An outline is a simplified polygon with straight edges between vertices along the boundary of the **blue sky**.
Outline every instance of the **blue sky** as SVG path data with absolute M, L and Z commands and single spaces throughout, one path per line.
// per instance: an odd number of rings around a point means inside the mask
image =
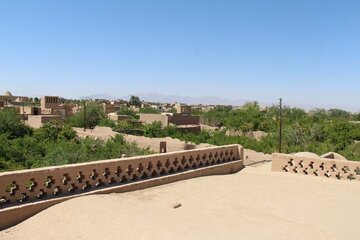
M 256 100 L 267 103 L 276 102 L 281 95 L 288 104 L 300 106 L 341 107 L 360 112 L 360 1 L 356 0 L 282 0 L 220 1 L 180 0 L 163 1 L 153 0 L 143 1 L 99 0 L 27 1 L 0 0 L 0 92 L 10 90 L 16 95 L 36 95 L 53 94 L 72 98 L 97 93 L 106 93 L 117 96 L 123 96 L 132 93 L 154 92 L 187 96 L 213 96 L 222 98 Z

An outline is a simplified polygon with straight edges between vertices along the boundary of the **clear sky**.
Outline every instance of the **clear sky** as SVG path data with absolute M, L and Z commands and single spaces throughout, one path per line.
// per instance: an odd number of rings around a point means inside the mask
M 288 103 L 303 106 L 340 106 L 360 112 L 360 0 L 354 0 L 201 0 L 149 0 L 145 1 L 129 0 L 100 1 L 84 0 L 41 1 L 37 0 L 0 0 L 0 92 L 10 90 L 15 95 L 36 95 L 53 94 L 72 98 L 97 93 L 106 93 L 117 96 L 123 96 L 132 93 L 154 92 L 187 96 L 213 96 L 222 98 L 256 100 L 267 103 L 276 102 L 281 95 Z

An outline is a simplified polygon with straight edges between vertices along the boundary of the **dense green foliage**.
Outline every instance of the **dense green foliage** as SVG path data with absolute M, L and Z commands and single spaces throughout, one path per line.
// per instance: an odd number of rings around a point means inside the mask
M 108 141 L 96 140 L 90 138 L 82 139 L 77 138 L 76 133 L 71 127 L 65 124 L 55 123 L 48 123 L 38 129 L 32 129 L 23 124 L 14 111 L 7 111 L 0 111 L 0 171 L 5 171 L 19 169 L 75 163 L 114 158 L 121 157 L 122 153 L 128 156 L 143 155 L 151 152 L 147 149 L 141 149 L 134 144 L 125 142 L 122 136 L 118 135 Z
M 136 118 L 136 114 L 133 110 L 126 106 L 121 106 L 117 113 L 119 115 L 128 115 L 134 118 Z
M 184 133 L 173 127 L 161 128 L 161 123 L 155 123 L 144 126 L 144 135 L 151 137 L 162 137 L 169 136 L 197 144 L 202 143 L 207 143 L 216 145 L 233 144 L 240 144 L 247 148 L 267 153 L 278 152 L 278 108 L 274 106 L 262 110 L 256 102 L 254 103 L 246 103 L 241 109 L 232 109 L 232 107 L 217 107 L 207 112 L 195 111 L 192 113 L 200 115 L 202 124 L 220 127 L 220 130 L 210 131 L 203 131 L 197 134 L 189 133 Z M 283 111 L 284 120 L 283 141 L 283 152 L 290 153 L 306 151 L 322 154 L 332 151 L 337 152 L 352 160 L 360 160 L 360 145 L 356 142 L 360 140 L 360 124 L 352 121 L 358 120 L 359 114 L 352 114 L 342 110 L 332 109 L 327 111 L 322 109 L 316 109 L 307 114 L 303 109 L 285 107 Z M 246 136 L 246 133 L 253 131 L 265 131 L 268 135 L 258 140 Z M 232 130 L 242 134 L 228 134 L 229 130 Z
M 100 104 L 96 102 L 91 102 L 86 104 L 86 109 L 82 108 L 72 117 L 68 120 L 68 122 L 71 126 L 76 127 L 84 127 L 92 129 L 96 126 L 99 125 L 100 121 L 105 118 L 105 113 L 104 113 Z M 85 117 L 84 115 L 84 111 L 86 111 Z M 84 122 L 85 119 L 85 124 Z
M 132 95 L 129 100 L 129 103 L 130 105 L 140 107 L 141 105 L 141 101 L 139 97 L 137 96 Z
M 81 110 L 64 124 L 56 123 L 49 123 L 38 129 L 33 129 L 24 124 L 14 110 L 10 109 L 0 110 L 0 171 L 82 162 L 119 157 L 123 154 L 130 156 L 150 153 L 149 149 L 140 149 L 134 144 L 126 143 L 120 134 L 108 141 L 89 139 L 78 139 L 71 126 L 84 127 L 84 109 Z M 129 107 L 122 107 L 118 113 L 133 116 L 132 120 L 116 122 L 107 119 L 99 103 L 88 103 L 86 111 L 87 127 L 92 128 L 97 125 L 110 127 L 116 132 L 153 137 L 171 137 L 198 144 L 207 143 L 216 145 L 235 144 L 240 144 L 247 148 L 267 153 L 278 152 L 278 108 L 274 106 L 262 110 L 257 103 L 249 103 L 238 109 L 234 109 L 230 106 L 215 107 L 214 109 L 204 112 L 197 108 L 192 113 L 199 115 L 202 123 L 208 125 L 217 127 L 217 130 L 205 130 L 196 134 L 182 132 L 174 126 L 162 127 L 160 122 L 144 125 L 135 120 L 136 115 Z M 355 121 L 360 121 L 360 114 L 353 114 L 342 110 L 334 109 L 327 110 L 317 109 L 307 112 L 301 109 L 285 107 L 283 111 L 284 122 L 283 133 L 283 152 L 290 153 L 304 151 L 308 151 L 320 154 L 332 151 L 337 152 L 351 160 L 360 160 L 360 124 Z M 268 134 L 257 140 L 247 136 L 247 132 L 262 131 Z M 150 112 L 154 109 L 145 109 L 144 112 Z
M 283 111 L 284 122 L 283 141 L 283 151 L 287 153 L 306 151 L 322 154 L 331 151 L 337 152 L 352 160 L 360 160 L 360 148 L 356 141 L 360 141 L 360 124 L 354 121 L 359 121 L 359 114 L 354 114 L 338 109 L 331 109 L 327 111 L 323 109 L 316 109 L 306 113 L 303 109 L 285 107 Z M 262 110 L 256 102 L 245 104 L 242 108 L 234 110 L 230 107 L 218 107 L 207 112 L 196 112 L 200 115 L 202 123 L 213 126 L 223 127 L 222 130 L 210 133 L 192 134 L 186 134 L 180 138 L 195 142 L 205 142 L 219 145 L 227 143 L 238 143 L 247 148 L 268 153 L 274 152 L 278 151 L 278 108 L 274 106 Z M 251 131 L 263 131 L 270 134 L 258 141 L 244 136 L 227 136 L 225 131 L 230 129 L 238 130 L 244 133 Z
M 21 123 L 20 118 L 16 113 L 15 109 L 9 108 L 10 109 L 5 109 L 0 111 L 0 134 L 6 134 L 7 138 L 12 139 L 25 136 L 25 135 L 30 134 L 32 133 L 32 129 L 29 127 Z
M 147 137 L 168 137 L 177 138 L 187 142 L 198 144 L 203 143 L 207 143 L 215 145 L 223 145 L 232 144 L 236 143 L 241 144 L 245 147 L 258 151 L 271 152 L 277 147 L 277 138 L 272 135 L 269 136 L 260 141 L 243 136 L 226 136 L 226 130 L 216 131 L 202 131 L 199 133 L 191 133 L 183 132 L 175 127 L 174 126 L 170 126 L 162 128 L 160 122 L 153 122 L 155 123 L 145 125 L 143 128 L 143 135 Z
M 145 107 L 140 109 L 140 113 L 160 113 L 160 110 L 156 109 L 152 107 Z
M 107 118 L 104 118 L 100 119 L 98 126 L 103 127 L 108 127 L 112 128 L 116 127 L 116 123 L 112 120 Z
M 116 126 L 112 128 L 112 130 L 117 132 L 126 134 L 137 135 L 141 136 L 144 135 L 144 127 L 140 122 L 136 121 L 119 121 L 116 125 Z

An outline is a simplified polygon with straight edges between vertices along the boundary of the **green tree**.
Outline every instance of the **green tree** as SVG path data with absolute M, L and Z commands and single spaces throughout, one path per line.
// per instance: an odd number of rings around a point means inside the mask
M 350 118 L 351 114 L 351 113 L 348 112 L 340 109 L 329 109 L 328 112 L 330 117 L 333 118 L 339 118 L 346 119 Z
M 147 124 L 143 127 L 144 133 L 145 136 L 150 137 L 162 137 L 162 126 L 161 122 L 157 121 L 154 122 L 150 124 Z
M 136 116 L 136 114 L 133 110 L 126 106 L 121 106 L 119 110 L 117 112 L 118 115 L 126 115 L 134 117 Z
M 15 109 L 9 108 L 5 108 L 7 109 L 0 110 L 0 134 L 7 134 L 8 138 L 12 139 L 20 137 L 24 137 L 26 135 L 32 134 L 32 129 L 28 126 L 23 123 L 19 115 L 17 114 Z
M 98 125 L 102 127 L 108 127 L 112 128 L 116 126 L 115 122 L 113 120 L 106 118 L 102 118 L 99 123 Z
M 39 141 L 55 141 L 60 139 L 67 140 L 73 140 L 76 136 L 76 132 L 68 125 L 62 124 L 64 123 L 54 122 L 48 122 L 50 123 L 46 123 L 40 128 L 34 131 L 34 137 Z
M 141 105 L 141 101 L 139 97 L 137 96 L 132 95 L 129 100 L 129 103 L 130 105 L 140 107 Z
M 35 104 L 39 105 L 40 103 L 40 99 L 37 97 L 36 96 L 33 100 Z
M 353 119 L 356 121 L 360 121 L 360 113 L 356 113 L 355 115 L 354 113 Z
M 88 128 L 92 129 L 100 123 L 101 119 L 103 119 L 106 117 L 100 104 L 95 102 L 91 102 L 86 104 L 86 128 Z M 84 108 L 83 108 L 67 121 L 71 126 L 76 127 L 84 127 Z
M 157 109 L 150 107 L 145 107 L 140 109 L 140 113 L 159 113 L 161 112 Z

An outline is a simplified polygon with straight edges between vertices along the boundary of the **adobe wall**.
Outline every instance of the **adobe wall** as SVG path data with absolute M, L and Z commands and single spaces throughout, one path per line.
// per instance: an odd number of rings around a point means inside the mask
M 138 115 L 140 116 L 140 122 L 148 124 L 150 124 L 156 121 L 162 122 L 161 123 L 163 127 L 164 127 L 168 126 L 169 122 L 169 120 L 168 122 L 169 117 L 168 115 L 160 114 L 152 114 L 142 113 Z
M 110 113 L 116 112 L 115 104 L 108 103 L 104 103 L 102 104 L 103 110 L 105 113 L 105 114 L 109 114 Z
M 272 169 L 273 171 L 293 173 L 305 175 L 318 176 L 323 177 L 340 179 L 347 180 L 360 180 L 360 162 L 322 158 L 302 157 L 298 156 L 283 154 L 277 154 L 272 154 L 273 158 L 272 163 Z
M 113 115 L 108 115 L 108 118 L 113 121 L 120 121 L 131 120 L 131 117 L 128 115 L 119 115 L 115 114 Z
M 35 108 L 31 106 L 22 106 L 18 109 L 20 110 L 20 114 L 29 115 L 34 115 Z
M 200 133 L 201 131 L 201 126 L 199 125 L 180 125 L 182 126 L 178 126 L 177 129 L 183 132 L 188 133 Z
M 192 113 L 192 107 L 187 105 L 183 105 L 178 103 L 176 104 L 175 104 L 174 108 L 176 109 L 176 113 L 186 115 L 191 115 Z
M 44 108 L 58 108 L 59 106 L 59 97 L 57 96 L 42 96 L 40 100 L 42 110 Z
M 98 161 L 86 163 L 17 171 L 0 173 L 0 230 L 10 227 L 53 205 L 72 198 L 92 194 L 133 191 L 191 178 L 216 174 L 226 174 L 238 172 L 244 167 L 243 160 L 243 148 L 239 145 L 228 145 L 230 146 L 215 147 L 197 150 L 184 151 L 127 158 Z
M 173 114 L 173 115 L 169 117 L 169 123 L 176 125 L 199 125 L 200 123 L 200 117 L 198 116 L 190 116 L 179 114 Z
M 42 126 L 45 123 L 52 121 L 62 121 L 61 116 L 55 115 L 29 115 L 27 120 L 27 124 L 31 126 L 31 127 L 38 128 Z

